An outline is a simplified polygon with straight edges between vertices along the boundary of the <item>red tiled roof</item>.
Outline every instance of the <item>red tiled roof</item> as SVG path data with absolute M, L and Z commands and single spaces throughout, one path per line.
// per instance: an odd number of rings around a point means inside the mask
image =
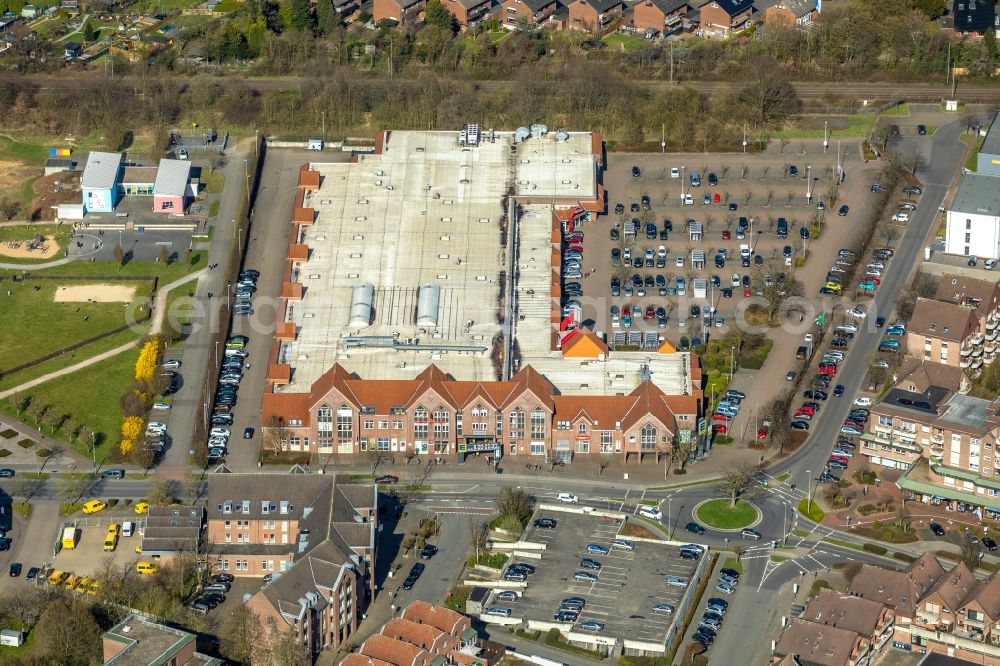
M 433 645 L 435 641 L 439 639 L 444 632 L 428 624 L 421 624 L 405 618 L 395 618 L 386 623 L 380 632 L 386 636 L 411 643 L 418 646 L 422 646 L 426 649 Z
M 273 363 L 268 365 L 266 380 L 280 385 L 289 384 L 291 377 L 291 366 L 288 364 L 281 364 Z
M 307 163 L 300 168 L 298 187 L 302 189 L 315 190 L 319 189 L 320 183 L 320 173 L 317 171 L 310 171 Z
M 293 341 L 296 336 L 296 328 L 294 322 L 277 322 L 274 335 L 275 339 L 282 341 Z
M 349 654 L 349 655 L 340 662 L 340 666 L 397 666 L 394 664 L 383 660 L 368 656 L 366 656 L 356 653 Z
M 303 296 L 303 284 L 296 282 L 285 282 L 282 286 L 281 297 L 290 300 L 300 300 Z
M 282 417 L 286 421 L 294 419 L 301 420 L 303 426 L 309 426 L 309 415 L 308 402 L 309 394 L 301 393 L 278 393 L 264 392 L 262 398 L 262 422 L 266 425 L 269 419 L 273 417 Z
M 562 355 L 579 358 L 599 358 L 602 354 L 605 358 L 608 353 L 608 347 L 593 331 L 578 331 L 562 344 Z
M 287 259 L 291 261 L 299 261 L 299 262 L 308 260 L 309 256 L 309 249 L 308 245 L 302 244 L 289 244 L 288 248 Z
M 315 220 L 315 210 L 312 208 L 298 208 L 298 207 L 293 210 L 292 222 L 297 224 L 312 225 Z
M 410 643 L 391 638 L 380 634 L 376 634 L 364 642 L 360 651 L 362 655 L 373 657 L 401 666 L 409 666 L 413 664 L 422 664 L 427 655 L 426 651 Z
M 427 624 L 453 636 L 457 628 L 462 622 L 465 616 L 453 610 L 440 606 L 433 605 L 421 600 L 417 600 L 411 603 L 403 612 L 402 617 L 413 622 Z

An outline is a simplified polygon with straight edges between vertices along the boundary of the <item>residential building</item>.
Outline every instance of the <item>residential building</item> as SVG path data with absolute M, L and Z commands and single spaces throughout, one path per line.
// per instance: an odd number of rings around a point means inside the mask
M 996 10 L 995 2 L 991 0 L 954 0 L 953 7 L 954 31 L 964 34 L 981 35 L 991 29 L 1000 31 L 1000 24 Z
M 568 9 L 568 18 L 567 23 L 568 27 L 584 31 L 597 35 L 608 29 L 614 20 L 621 17 L 625 9 L 625 3 L 621 0 L 574 0 L 567 3 Z
M 22 8 L 20 14 L 21 17 L 30 20 L 34 19 L 41 15 L 42 10 L 38 6 L 31 4 L 25 4 Z
M 196 651 L 196 635 L 182 630 L 157 623 L 134 614 L 130 615 L 102 635 L 103 655 L 103 663 L 107 666 L 205 666 L 218 666 L 222 664 L 221 660 L 201 654 Z
M 309 553 L 311 549 L 329 540 L 359 570 L 358 574 L 367 586 L 373 585 L 370 567 L 374 557 L 376 525 L 376 487 L 372 484 L 355 483 L 324 475 L 223 474 L 213 477 L 207 492 L 207 547 L 215 568 L 239 576 L 258 576 L 287 571 L 297 559 Z
M 1000 259 L 1000 180 L 993 173 L 1000 170 L 1000 165 L 993 165 L 991 157 L 989 168 L 985 173 L 967 173 L 962 176 L 947 211 L 945 253 L 967 256 L 974 255 L 984 259 Z M 995 134 L 999 133 L 991 127 L 990 131 Z M 1000 138 L 995 138 L 996 142 L 1000 143 Z
M 806 664 L 818 666 L 868 666 L 871 648 L 866 638 L 853 631 L 835 626 L 820 626 L 802 619 L 792 619 L 782 633 L 773 651 L 774 663 L 779 663 L 782 658 L 791 657 L 794 663 Z
M 987 342 L 996 339 L 997 331 L 1000 326 L 1000 285 L 995 281 L 982 280 L 956 274 L 942 274 L 935 297 L 936 300 L 956 304 L 972 309 L 977 319 L 980 332 L 987 336 Z M 989 337 L 991 330 L 994 337 Z
M 822 589 L 807 605 L 802 618 L 812 623 L 842 628 L 854 632 L 864 639 L 862 643 L 863 648 L 854 658 L 856 665 L 866 660 L 874 662 L 892 640 L 895 614 L 892 608 L 876 600 L 865 599 L 829 589 Z
M 286 449 L 330 455 L 351 455 L 374 451 L 404 455 L 457 455 L 460 462 L 469 454 L 487 453 L 499 458 L 539 456 L 547 460 L 572 460 L 575 455 L 614 454 L 626 461 L 640 461 L 648 455 L 657 460 L 671 451 L 675 441 L 695 439 L 701 401 L 694 395 L 666 395 L 648 379 L 626 396 L 559 396 L 550 382 L 528 365 L 507 382 L 457 381 L 432 365 L 411 380 L 358 380 L 337 364 L 314 384 L 309 394 L 264 394 L 263 417 L 267 428 L 280 424 L 287 437 Z
M 201 507 L 193 507 L 177 505 L 149 506 L 145 518 L 145 528 L 142 534 L 141 550 L 144 557 L 158 559 L 162 563 L 181 554 L 194 555 L 203 552 L 202 541 L 205 525 L 205 510 Z
M 733 31 L 740 30 L 748 24 L 753 12 L 753 5 L 752 0 L 711 0 L 700 7 L 700 16 L 701 30 L 706 36 L 726 37 Z
M 918 298 L 906 334 L 906 350 L 917 358 L 962 368 L 968 368 L 970 372 L 978 370 L 995 355 L 996 347 L 992 345 L 993 353 L 988 355 L 985 350 L 985 335 L 980 332 L 980 324 L 973 309 L 960 305 L 922 298 Z
M 385 21 L 398 25 L 411 25 L 418 22 L 420 13 L 424 10 L 427 0 L 374 0 L 372 7 L 374 21 L 377 23 Z
M 88 154 L 87 162 L 80 180 L 80 185 L 82 193 L 82 201 L 86 212 L 112 212 L 117 204 L 120 197 L 120 190 L 119 185 L 123 172 L 121 154 L 95 151 Z
M 417 600 L 406 607 L 400 617 L 388 621 L 377 634 L 366 640 L 358 652 L 350 655 L 340 662 L 340 666 L 371 666 L 375 664 L 422 664 L 426 665 L 451 664 L 470 666 L 477 663 L 486 666 L 496 663 L 503 655 L 503 650 L 493 650 L 489 644 L 481 639 L 472 627 L 470 618 L 450 609 Z
M 633 7 L 633 25 L 638 31 L 653 30 L 662 35 L 669 34 L 680 28 L 686 14 L 691 11 L 691 5 L 685 0 L 643 0 Z
M 976 173 L 984 175 L 1000 176 L 1000 121 L 1000 112 L 995 112 L 986 130 L 984 139 L 977 156 L 977 164 Z M 981 3 L 988 6 L 992 3 Z
M 467 28 L 476 26 L 486 17 L 492 5 L 492 0 L 443 0 L 443 4 L 455 18 L 458 24 L 462 28 Z
M 503 27 L 510 30 L 517 29 L 522 26 L 527 27 L 542 25 L 552 17 L 559 6 L 558 0 L 504 0 L 501 9 Z
M 159 163 L 153 188 L 153 211 L 180 214 L 184 214 L 188 204 L 194 197 L 196 193 L 192 191 L 190 182 L 191 162 L 187 160 L 168 159 L 162 158 Z
M 915 616 L 920 599 L 944 573 L 944 569 L 932 553 L 925 553 L 901 571 L 888 569 L 864 563 L 861 569 L 849 583 L 846 592 L 850 595 L 877 602 L 892 609 L 895 640 L 910 643 L 910 628 Z
M 765 10 L 764 15 L 765 21 L 786 26 L 803 27 L 811 24 L 818 13 L 817 0 L 780 0 Z

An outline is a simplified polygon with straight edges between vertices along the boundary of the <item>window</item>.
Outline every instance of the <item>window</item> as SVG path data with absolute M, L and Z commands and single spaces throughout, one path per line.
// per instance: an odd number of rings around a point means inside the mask
M 170 201 L 165 201 L 163 202 L 162 203 L 162 210 L 166 210 L 173 209 L 174 205 L 173 207 L 174 202 Z
M 463 415 L 460 410 L 455 413 L 456 429 L 456 435 L 460 437 L 463 433 Z
M 231 522 L 230 520 L 226 520 L 225 522 L 224 520 L 224 528 L 228 530 L 229 529 L 231 528 Z
M 612 431 L 601 431 L 601 444 L 600 448 L 602 453 L 612 453 Z
M 367 430 L 367 429 L 371 429 L 375 427 L 375 422 L 372 420 L 365 420 L 363 423 L 363 428 Z
M 496 415 L 495 424 L 495 432 L 498 437 L 502 434 L 503 428 L 503 419 L 502 412 L 498 411 Z
M 971 235 L 970 233 L 966 233 L 965 236 L 965 242 L 967 243 L 971 242 Z
M 378 427 L 381 429 L 388 429 L 388 421 L 381 421 L 381 419 L 378 423 Z
M 426 439 L 428 436 L 428 413 L 426 409 L 418 406 L 414 413 L 414 437 L 417 439 Z
M 484 433 L 488 431 L 488 423 L 472 423 L 472 429 L 473 433 Z
M 657 433 L 656 428 L 649 424 L 648 424 L 642 428 L 640 436 L 640 448 L 643 450 L 651 450 L 655 448 L 657 437 Z
M 556 426 L 557 429 L 562 430 L 569 430 L 571 426 L 570 421 L 566 420 L 558 420 Z
M 337 437 L 341 440 L 351 439 L 353 436 L 353 414 L 351 409 L 347 405 L 342 405 L 337 411 Z
M 434 438 L 437 440 L 445 440 L 450 438 L 450 412 L 442 407 L 438 407 L 433 413 L 434 429 Z
M 586 434 L 587 430 L 587 426 L 586 422 L 581 421 L 578 425 L 577 428 L 578 433 L 582 434 Z
M 477 405 L 472 411 L 471 416 L 474 418 L 484 418 L 488 417 L 488 409 L 481 405 Z
M 515 410 L 511 411 L 509 416 L 510 428 L 510 439 L 520 439 L 524 438 L 525 420 L 525 415 L 523 411 L 517 408 Z
M 532 442 L 530 445 L 530 451 L 531 455 L 544 455 L 545 451 L 544 442 Z
M 888 416 L 878 415 L 878 425 L 885 427 L 891 427 L 893 422 L 892 417 Z
M 389 437 L 379 437 L 377 440 L 377 451 L 389 451 Z
M 965 228 L 967 230 L 971 230 L 971 219 L 966 219 L 966 223 Z
M 537 407 L 531 414 L 531 439 L 536 440 L 545 438 L 545 426 L 546 416 L 544 411 Z
M 578 439 L 576 442 L 576 453 L 589 453 L 590 449 L 590 443 L 589 439 Z
M 399 430 L 403 429 L 403 421 L 399 420 L 395 420 L 392 422 L 392 426 L 394 430 Z

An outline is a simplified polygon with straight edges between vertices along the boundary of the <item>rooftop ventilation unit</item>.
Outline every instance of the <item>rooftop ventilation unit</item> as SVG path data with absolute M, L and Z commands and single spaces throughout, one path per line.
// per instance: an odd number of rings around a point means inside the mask
M 365 283 L 354 286 L 352 296 L 348 326 L 352 328 L 362 328 L 367 327 L 372 323 L 374 288 L 372 284 Z
M 526 127 L 520 127 L 515 131 L 514 138 L 516 143 L 523 142 L 531 136 L 531 131 Z

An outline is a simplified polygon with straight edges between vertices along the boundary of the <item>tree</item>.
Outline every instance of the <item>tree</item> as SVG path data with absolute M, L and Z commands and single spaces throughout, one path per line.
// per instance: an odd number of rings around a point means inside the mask
M 739 498 L 755 486 L 755 480 L 758 470 L 756 466 L 745 462 L 731 464 L 723 472 L 719 488 L 720 492 L 729 497 L 731 507 L 735 507 Z
M 80 28 L 80 33 L 81 38 L 84 43 L 91 43 L 98 40 L 99 34 L 89 19 L 88 17 Z
M 116 244 L 113 249 L 113 255 L 115 262 L 119 264 L 119 271 L 121 268 L 124 264 L 125 253 L 124 249 L 121 244 Z
M 71 416 L 68 416 L 62 425 L 66 434 L 69 438 L 72 445 L 76 440 L 79 437 L 80 431 L 83 426 L 80 422 Z
M 262 449 L 271 454 L 276 454 L 284 450 L 287 445 L 289 437 L 289 431 L 283 418 L 276 416 L 271 416 L 264 427 L 262 442 Z
M 296 638 L 296 634 L 283 625 L 279 625 L 274 618 L 269 618 L 267 622 L 267 666 L 307 666 L 312 663 L 304 645 Z
M 747 121 L 753 123 L 759 130 L 779 125 L 791 115 L 797 112 L 801 105 L 797 94 L 784 74 L 785 70 L 769 58 L 762 58 L 750 64 L 746 80 L 750 82 L 739 94 L 739 100 Z
M 310 11 L 310 5 L 308 0 L 291 0 L 289 7 L 288 18 L 289 27 L 299 30 L 307 30 L 311 28 L 312 18 Z
M 263 627 L 259 616 L 251 610 L 244 604 L 240 604 L 231 612 L 224 625 L 222 644 L 222 651 L 229 660 L 244 664 L 256 664 L 261 647 L 259 639 Z
M 961 560 L 971 571 L 975 572 L 981 562 L 982 552 L 980 541 L 963 535 L 960 541 L 960 554 Z
M 689 440 L 685 441 L 676 441 L 671 451 L 671 458 L 674 463 L 679 465 L 680 469 L 684 469 L 695 447 L 694 443 Z
M 49 603 L 39 620 L 36 629 L 38 636 L 37 646 L 57 663 L 72 664 L 88 664 L 99 660 L 101 652 L 101 628 L 94 619 L 89 605 L 71 597 L 62 597 Z
M 169 264 L 170 253 L 169 249 L 165 246 L 161 246 L 158 256 L 158 261 L 161 262 L 164 268 Z
M 149 495 L 148 500 L 151 505 L 164 505 L 172 503 L 176 494 L 179 489 L 176 481 L 164 478 L 156 478 L 149 487 Z
M 69 502 L 74 502 L 89 494 L 97 484 L 99 479 L 98 474 L 82 474 L 74 476 L 68 477 L 63 476 L 57 480 L 57 495 Z
M 20 417 L 21 413 L 27 409 L 32 400 L 31 396 L 19 393 L 14 393 L 10 399 L 11 403 L 15 410 L 17 416 Z
M 336 13 L 333 9 L 332 4 L 330 0 L 317 0 L 315 7 L 316 17 L 316 32 L 324 37 L 330 35 L 338 24 L 338 18 Z
M 928 19 L 935 20 L 944 15 L 947 9 L 947 5 L 946 0 L 914 0 L 913 4 L 914 8 L 925 14 Z
M 206 475 L 199 473 L 193 473 L 188 475 L 185 481 L 185 492 L 186 496 L 191 498 L 191 504 L 193 505 L 199 502 L 207 487 L 207 479 Z
M 524 523 L 530 516 L 533 508 L 534 502 L 533 498 L 520 488 L 516 488 L 509 486 L 503 486 L 496 501 L 496 506 L 498 513 L 501 517 L 506 516 L 512 516 Z
M 430 26 L 435 26 L 449 31 L 454 34 L 457 30 L 458 26 L 455 18 L 440 0 L 428 0 L 425 7 L 424 14 L 424 24 Z
M 20 476 L 15 479 L 11 492 L 14 497 L 21 497 L 23 501 L 27 502 L 40 490 L 44 482 L 40 479 Z

